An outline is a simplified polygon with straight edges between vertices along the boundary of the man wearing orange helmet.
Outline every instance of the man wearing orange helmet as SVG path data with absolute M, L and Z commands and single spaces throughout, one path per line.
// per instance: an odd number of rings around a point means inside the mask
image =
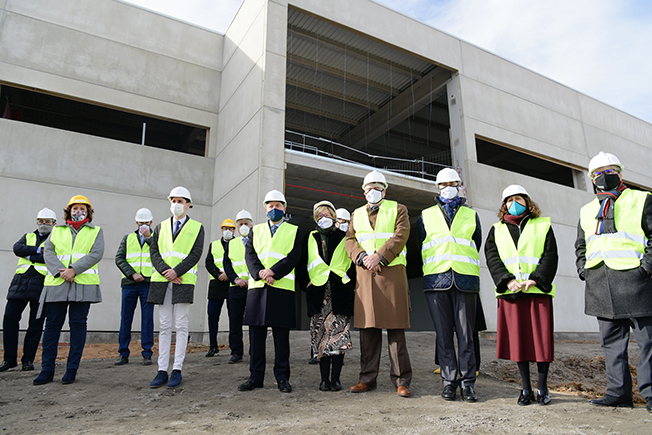
M 220 315 L 223 307 L 224 302 L 228 299 L 230 283 L 227 275 L 224 269 L 224 256 L 226 247 L 229 241 L 233 239 L 235 232 L 236 225 L 232 219 L 225 219 L 221 225 L 221 239 L 211 242 L 206 258 L 205 265 L 210 275 L 210 279 L 208 293 L 208 319 L 210 348 L 205 357 L 212 357 L 219 352 L 217 339 Z

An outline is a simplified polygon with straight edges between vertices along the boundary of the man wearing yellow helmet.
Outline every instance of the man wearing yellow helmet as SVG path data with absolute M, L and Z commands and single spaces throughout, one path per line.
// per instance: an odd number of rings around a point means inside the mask
M 224 269 L 224 256 L 226 247 L 228 243 L 234 236 L 236 226 L 233 220 L 226 218 L 221 225 L 221 238 L 211 243 L 206 257 L 205 265 L 210 275 L 210 279 L 208 293 L 208 314 L 209 338 L 210 348 L 205 357 L 212 357 L 219 353 L 217 336 L 218 334 L 219 321 L 224 302 L 228 299 L 230 283 L 227 275 Z

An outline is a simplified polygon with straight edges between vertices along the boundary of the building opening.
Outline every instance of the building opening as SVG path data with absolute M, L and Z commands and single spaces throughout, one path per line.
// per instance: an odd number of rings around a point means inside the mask
M 0 113 L 3 118 L 101 137 L 196 155 L 204 156 L 206 152 L 207 129 L 118 110 L 26 89 L 5 84 L 0 84 Z

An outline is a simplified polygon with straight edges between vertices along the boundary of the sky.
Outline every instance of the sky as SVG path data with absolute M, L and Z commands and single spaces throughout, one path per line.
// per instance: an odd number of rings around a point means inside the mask
M 645 0 L 375 0 L 376 2 L 464 40 L 646 121 L 652 123 L 652 2 Z M 224 34 L 242 2 L 238 0 L 124 0 L 151 10 L 220 32 Z

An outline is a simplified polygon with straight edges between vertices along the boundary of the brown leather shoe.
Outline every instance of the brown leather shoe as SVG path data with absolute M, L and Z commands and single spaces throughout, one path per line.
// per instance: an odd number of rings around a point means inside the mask
M 397 389 L 397 395 L 401 396 L 402 397 L 411 397 L 411 393 L 408 387 L 404 386 L 398 386 Z
M 360 393 L 370 391 L 375 389 L 377 387 L 365 384 L 361 382 L 357 383 L 359 384 L 350 387 L 350 391 L 353 393 Z

